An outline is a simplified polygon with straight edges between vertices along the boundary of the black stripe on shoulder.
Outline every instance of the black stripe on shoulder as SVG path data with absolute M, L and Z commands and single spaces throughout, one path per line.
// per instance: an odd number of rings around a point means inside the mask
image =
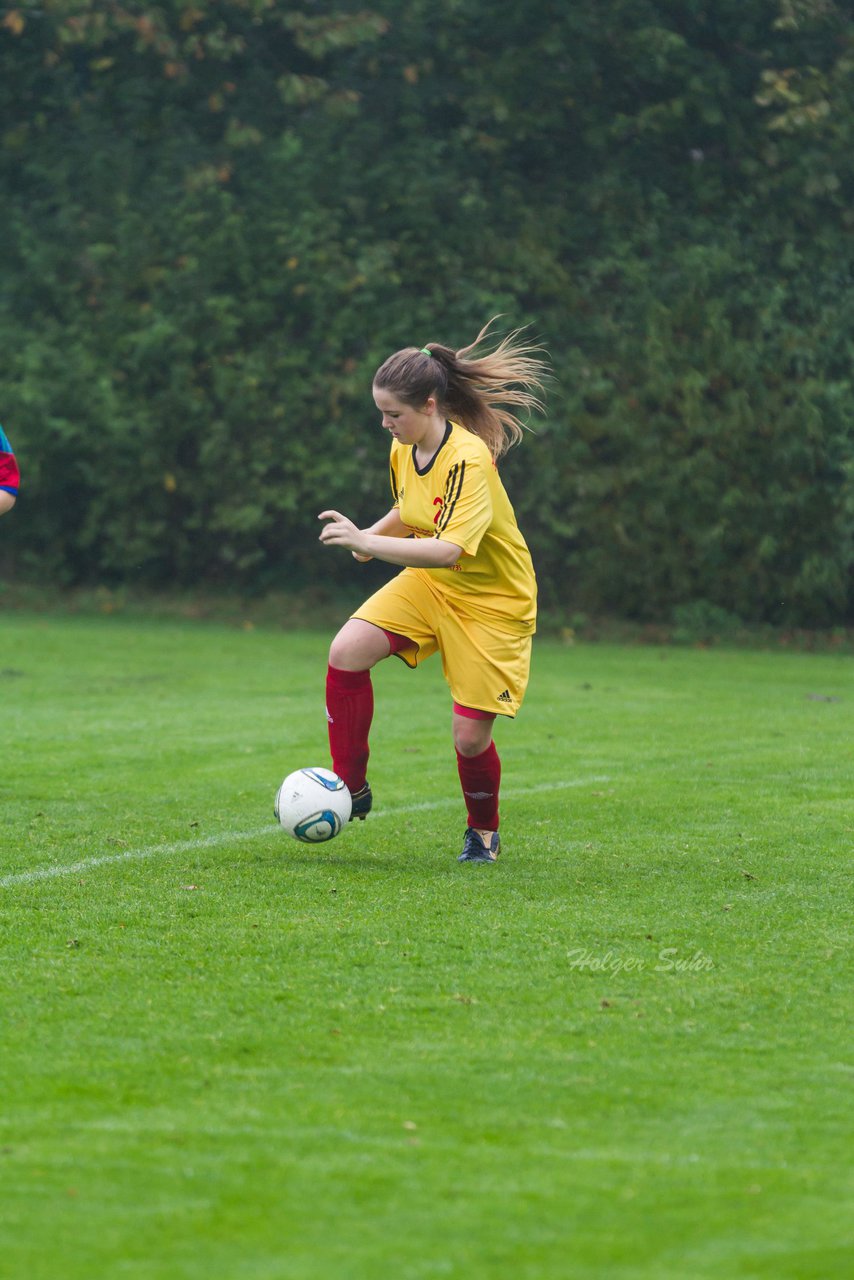
M 455 465 L 449 473 L 446 485 L 446 494 L 444 507 L 437 528 L 437 534 L 442 532 L 447 526 L 452 516 L 463 487 L 466 464 L 465 459 L 460 463 Z M 458 467 L 458 475 L 454 474 Z

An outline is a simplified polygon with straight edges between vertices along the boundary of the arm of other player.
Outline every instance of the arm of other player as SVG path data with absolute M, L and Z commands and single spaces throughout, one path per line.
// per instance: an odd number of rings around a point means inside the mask
M 15 505 L 20 479 L 18 466 L 10 444 L 0 425 L 0 515 L 6 513 Z
M 461 547 L 451 542 L 436 538 L 409 538 L 404 535 L 409 532 L 394 510 L 376 524 L 395 529 L 399 526 L 391 522 L 391 517 L 397 515 L 401 533 L 374 532 L 376 525 L 370 530 L 359 530 L 354 523 L 337 511 L 329 510 L 321 513 L 318 518 L 327 522 L 321 532 L 320 539 L 325 545 L 339 546 L 349 550 L 360 559 L 376 558 L 388 563 L 408 567 L 449 567 L 456 563 L 462 553 Z

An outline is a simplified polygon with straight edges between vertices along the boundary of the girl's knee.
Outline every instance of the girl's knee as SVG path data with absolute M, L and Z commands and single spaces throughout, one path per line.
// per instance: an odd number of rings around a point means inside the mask
M 343 628 L 333 639 L 330 645 L 328 660 L 330 666 L 340 669 L 350 669 L 350 663 L 353 647 L 348 641 Z
M 368 670 L 379 661 L 388 656 L 389 644 L 384 632 L 378 627 L 358 619 L 350 619 L 335 636 L 330 646 L 329 655 L 329 666 L 344 670 L 355 671 Z
M 478 720 L 461 717 L 455 717 L 453 733 L 455 747 L 460 755 L 468 757 L 479 755 L 488 748 L 492 738 L 493 721 L 489 720 Z

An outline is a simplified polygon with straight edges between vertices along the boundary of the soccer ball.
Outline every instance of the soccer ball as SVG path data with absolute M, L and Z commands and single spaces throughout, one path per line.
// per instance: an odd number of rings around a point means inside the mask
M 350 819 L 352 808 L 351 793 L 341 778 L 330 770 L 320 767 L 308 767 L 293 772 L 284 779 L 277 793 L 274 808 L 275 815 L 282 827 L 298 840 L 310 843 L 326 842 L 336 836 Z

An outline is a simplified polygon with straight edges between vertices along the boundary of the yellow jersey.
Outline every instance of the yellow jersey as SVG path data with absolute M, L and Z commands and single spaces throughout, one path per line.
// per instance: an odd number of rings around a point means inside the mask
M 432 590 L 457 612 L 493 622 L 498 629 L 525 634 L 534 633 L 536 620 L 536 582 L 531 556 L 489 450 L 481 439 L 458 424 L 449 421 L 442 444 L 426 466 L 419 468 L 415 460 L 415 446 L 391 442 L 390 473 L 394 502 L 402 520 L 416 538 L 437 537 L 462 547 L 462 554 L 454 566 L 415 570 L 419 576 L 426 575 Z

